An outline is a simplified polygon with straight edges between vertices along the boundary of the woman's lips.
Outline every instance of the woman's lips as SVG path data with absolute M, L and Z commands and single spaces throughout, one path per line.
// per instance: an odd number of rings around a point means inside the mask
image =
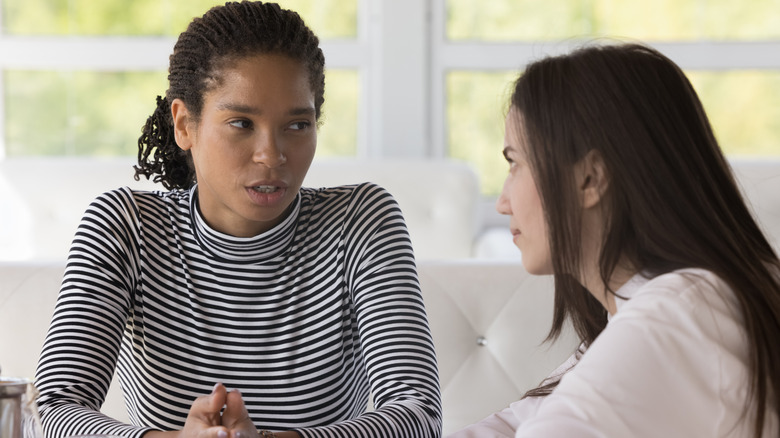
M 254 183 L 247 187 L 246 190 L 249 197 L 253 203 L 259 206 L 273 206 L 283 200 L 287 191 L 287 187 L 286 183 L 275 181 L 262 182 Z

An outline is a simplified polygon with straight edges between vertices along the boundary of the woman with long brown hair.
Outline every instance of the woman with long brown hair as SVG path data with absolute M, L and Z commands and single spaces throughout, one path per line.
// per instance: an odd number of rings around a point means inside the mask
M 569 320 L 583 343 L 577 353 L 538 387 L 505 410 L 459 432 L 453 436 L 580 437 L 776 437 L 780 432 L 780 264 L 776 253 L 750 213 L 693 87 L 678 66 L 654 49 L 638 44 L 591 45 L 562 56 L 548 57 L 530 64 L 516 82 L 507 117 L 504 154 L 511 167 L 496 209 L 509 217 L 514 242 L 522 252 L 523 265 L 531 274 L 555 276 L 555 307 L 550 339 L 554 339 Z

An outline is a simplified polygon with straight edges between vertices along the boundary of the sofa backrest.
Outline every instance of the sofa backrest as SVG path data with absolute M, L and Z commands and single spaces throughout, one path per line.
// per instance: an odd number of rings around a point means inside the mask
M 10 158 L 0 161 L 0 260 L 64 261 L 79 222 L 84 212 L 93 199 L 103 192 L 124 186 L 140 189 L 159 190 L 163 187 L 146 180 L 138 181 L 133 180 L 133 160 L 123 158 L 90 159 L 74 158 L 54 158 L 36 157 L 32 158 Z
M 745 199 L 767 238 L 774 247 L 776 252 L 780 253 L 780 158 L 733 158 L 729 161 Z M 519 258 L 520 254 L 514 246 L 507 225 L 483 230 L 474 246 L 474 256 L 480 258 Z
M 554 294 L 552 278 L 529 275 L 518 261 L 491 261 L 474 259 L 442 262 L 433 261 L 420 263 L 417 268 L 437 354 L 443 404 L 444 431 L 446 435 L 504 408 L 537 385 L 575 351 L 578 343 L 572 329 L 568 327 L 554 344 L 544 343 L 551 326 Z
M 133 160 L 129 158 L 34 158 L 0 159 L 0 260 L 61 261 L 65 259 L 78 223 L 90 202 L 100 193 L 124 186 L 146 190 L 164 190 L 162 186 L 146 180 L 134 181 Z M 480 226 L 477 215 L 480 196 L 477 177 L 471 168 L 462 163 L 448 160 L 340 160 L 323 158 L 315 160 L 304 182 L 304 186 L 317 187 L 372 182 L 382 185 L 394 195 L 403 210 L 418 259 L 447 259 L 469 257 Z
M 778 253 L 780 250 L 780 159 L 733 159 L 729 161 L 744 195 L 760 225 Z
M 310 187 L 325 187 L 364 182 L 373 182 L 386 188 L 397 200 L 403 212 L 411 237 L 417 259 L 452 259 L 470 257 L 474 243 L 481 227 L 478 214 L 481 197 L 478 178 L 472 168 L 461 162 L 446 160 L 402 160 L 398 159 L 358 160 L 321 159 L 314 161 L 303 185 Z
M 445 432 L 451 432 L 478 420 L 520 398 L 525 391 L 535 386 L 573 351 L 575 344 L 571 333 L 566 333 L 560 341 L 552 345 L 541 345 L 550 325 L 553 297 L 549 278 L 529 276 L 518 262 L 491 262 L 471 260 L 454 261 L 420 261 L 418 268 L 419 276 L 436 350 L 442 391 Z M 0 363 L 3 375 L 32 378 L 54 307 L 64 269 L 63 263 L 34 264 L 0 263 Z M 115 418 L 128 421 L 118 383 L 115 378 L 101 411 Z

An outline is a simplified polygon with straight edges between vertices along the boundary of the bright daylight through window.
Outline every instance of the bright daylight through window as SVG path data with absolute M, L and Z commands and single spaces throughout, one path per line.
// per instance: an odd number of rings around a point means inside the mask
M 731 156 L 780 156 L 780 55 L 780 4 L 775 0 L 752 0 L 748 2 L 700 0 L 622 1 L 607 0 L 446 0 L 446 45 L 465 54 L 469 45 L 479 45 L 485 50 L 512 45 L 536 58 L 547 48 L 563 47 L 608 36 L 628 40 L 637 40 L 658 46 L 684 68 L 702 100 L 723 149 Z M 481 67 L 452 68 L 446 73 L 448 154 L 475 163 L 482 177 L 483 193 L 496 194 L 500 189 L 507 167 L 498 151 L 503 141 L 503 117 L 510 84 L 521 64 L 507 69 L 498 63 Z
M 165 94 L 167 58 L 163 58 L 156 68 L 128 65 L 120 72 L 113 67 L 100 65 L 100 60 L 90 60 L 89 47 L 102 39 L 116 45 L 118 51 L 126 50 L 124 44 L 132 39 L 155 40 L 167 50 L 172 50 L 174 40 L 194 16 L 221 2 L 214 0 L 100 0 L 2 0 L 3 39 L 26 44 L 32 48 L 58 39 L 71 42 L 74 53 L 70 54 L 76 65 L 47 65 L 43 59 L 36 68 L 3 66 L 4 156 L 94 156 L 135 155 L 140 128 L 154 108 L 154 96 Z M 318 151 L 321 156 L 350 156 L 356 154 L 357 142 L 356 124 L 359 93 L 358 69 L 336 68 L 326 71 L 328 84 Z M 299 12 L 323 39 L 355 39 L 357 34 L 357 0 L 286 0 L 282 5 Z M 84 58 L 84 65 L 77 65 Z
M 319 156 L 453 158 L 470 162 L 480 175 L 483 194 L 491 198 L 498 193 L 506 168 L 500 153 L 507 94 L 513 78 L 526 62 L 549 52 L 562 51 L 581 42 L 607 36 L 647 42 L 670 56 L 685 69 L 702 99 L 723 148 L 732 156 L 780 156 L 780 105 L 780 6 L 776 0 L 731 1 L 695 0 L 628 1 L 602 0 L 423 0 L 411 3 L 388 0 L 283 0 L 281 5 L 298 11 L 322 38 L 328 59 L 326 98 L 318 144 Z M 154 108 L 154 96 L 165 92 L 167 58 L 175 37 L 194 16 L 219 0 L 0 0 L 2 13 L 0 111 L 0 157 L 134 155 L 141 125 Z M 424 44 L 426 56 L 409 57 L 409 77 L 397 79 L 397 57 L 384 64 L 375 61 L 376 54 L 390 43 L 391 51 Z M 383 105 L 397 96 L 389 86 L 425 95 L 414 103 L 403 97 L 401 104 L 418 111 L 405 111 Z M 404 14 L 407 27 L 392 25 L 376 33 L 377 13 Z M 108 61 L 95 53 L 119 53 L 118 61 Z M 396 140 L 390 133 L 425 131 Z M 415 22 L 409 14 L 427 17 Z

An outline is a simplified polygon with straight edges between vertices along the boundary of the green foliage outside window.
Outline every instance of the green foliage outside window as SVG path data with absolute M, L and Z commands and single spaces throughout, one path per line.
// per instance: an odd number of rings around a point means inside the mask
M 686 72 L 701 99 L 720 144 L 726 154 L 737 157 L 742 156 L 769 156 L 780 157 L 780 81 L 780 71 L 738 70 L 734 71 L 716 72 L 690 71 Z
M 157 35 L 178 36 L 194 17 L 203 15 L 209 8 L 226 2 L 216 0 L 3 0 L 4 33 L 16 35 L 41 35 L 126 36 Z M 320 38 L 355 38 L 357 34 L 357 0 L 277 0 L 281 6 L 299 13 Z
M 471 163 L 481 178 L 481 189 L 484 194 L 492 195 L 499 193 L 508 168 L 502 154 L 504 143 L 504 121 L 513 80 L 516 76 L 517 72 L 472 72 L 456 71 L 448 74 L 446 79 L 447 107 L 447 117 L 449 156 Z
M 604 35 L 615 37 L 627 37 L 647 41 L 714 40 L 763 40 L 780 38 L 780 2 L 776 0 L 751 0 L 747 1 L 725 0 L 586 0 L 447 0 L 447 37 L 454 40 L 517 41 L 555 40 Z
M 722 149 L 730 157 L 780 157 L 780 71 L 748 71 L 702 72 L 686 72 L 701 99 Z M 447 120 L 449 155 L 472 163 L 480 174 L 483 194 L 493 196 L 499 193 L 508 168 L 501 154 L 504 142 L 504 119 L 513 81 L 518 72 L 478 72 L 456 71 L 447 75 Z
M 476 40 L 488 42 L 565 40 L 603 35 L 651 41 L 711 39 L 759 40 L 780 38 L 780 0 L 660 0 L 651 2 L 636 0 L 446 0 L 446 37 L 455 40 Z M 154 97 L 165 92 L 165 72 L 5 71 L 4 84 L 6 155 L 134 155 L 141 125 L 154 108 Z M 177 36 L 193 18 L 223 1 L 207 0 L 2 0 L 4 33 L 12 35 L 97 36 Z M 774 71 L 687 72 L 701 97 L 723 149 L 731 156 L 780 156 L 780 72 Z M 499 192 L 507 169 L 502 157 L 504 114 L 510 86 L 517 72 L 453 71 L 446 75 L 447 147 L 450 156 L 473 163 L 482 177 L 483 193 L 493 196 Z M 357 153 L 357 127 L 359 94 L 359 74 L 352 70 L 328 70 L 323 122 L 319 133 L 318 154 L 322 156 L 348 156 Z M 281 6 L 298 11 L 322 39 L 357 38 L 358 0 L 280 0 Z
M 605 37 L 649 42 L 670 41 L 722 40 L 742 41 L 780 39 L 780 0 L 735 1 L 731 0 L 493 0 L 447 0 L 446 36 L 455 41 L 471 40 L 484 42 L 519 41 L 551 41 Z M 701 98 L 722 148 L 730 156 L 765 156 L 780 157 L 780 79 L 780 70 L 757 71 L 735 70 L 686 72 Z M 476 72 L 454 71 L 447 75 L 447 136 L 450 155 L 473 163 L 481 175 L 483 194 L 498 195 L 507 169 L 502 157 L 504 114 L 509 87 L 518 72 Z
M 54 155 L 102 156 L 107 155 L 135 155 L 142 125 L 155 108 L 155 97 L 165 93 L 167 86 L 166 72 L 126 71 L 122 72 L 74 71 L 4 71 L 3 78 L 5 121 L 5 152 L 7 156 Z M 208 0 L 2 0 L 5 30 L 6 34 L 25 35 L 78 35 L 82 36 L 129 35 L 178 35 L 194 17 L 223 2 Z M 351 156 L 357 153 L 357 116 L 359 97 L 359 76 L 356 70 L 326 70 L 326 92 L 322 123 L 318 138 L 318 154 L 325 156 Z M 357 0 L 287 0 L 279 2 L 283 7 L 298 11 L 321 38 L 355 38 L 357 31 Z M 337 9 L 339 14 L 327 13 Z
M 317 156 L 355 156 L 357 152 L 357 135 L 358 107 L 360 88 L 360 76 L 356 70 L 336 70 L 332 69 L 326 71 L 326 79 L 325 100 L 320 121 L 321 126 L 318 132 Z
M 154 111 L 156 95 L 164 95 L 167 85 L 167 72 L 162 72 L 26 71 L 6 71 L 4 81 L 6 115 L 5 126 L 5 146 L 7 156 L 54 155 L 74 155 L 97 156 L 136 155 L 137 141 L 147 117 Z M 326 91 L 321 127 L 318 133 L 318 154 L 322 156 L 352 156 L 356 154 L 357 134 L 356 128 L 359 82 L 358 72 L 348 70 L 327 70 L 326 75 Z
M 112 73 L 85 71 L 6 71 L 4 84 L 6 116 L 6 152 L 7 156 L 28 155 L 135 155 L 137 151 L 137 142 L 142 126 L 155 107 L 155 97 L 166 92 L 166 72 L 126 72 Z

